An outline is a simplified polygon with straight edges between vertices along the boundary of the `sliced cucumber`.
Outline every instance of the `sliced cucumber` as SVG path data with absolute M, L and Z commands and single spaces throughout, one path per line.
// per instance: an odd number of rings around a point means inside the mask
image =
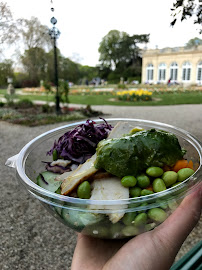
M 99 222 L 104 219 L 104 215 L 100 214 L 96 214 L 84 212 L 82 212 L 74 210 L 63 209 L 62 212 L 62 216 L 64 220 L 70 227 L 74 229 L 81 230 L 86 226 L 88 226 Z
M 52 192 L 56 192 L 58 190 L 62 183 L 62 181 L 56 181 L 55 179 L 57 175 L 58 177 L 58 174 L 47 171 L 40 173 L 39 176 L 37 178 L 37 184 L 41 187 Z
M 83 231 L 81 230 L 85 227 L 84 225 L 80 220 L 78 217 L 78 211 L 74 210 L 76 211 L 65 209 L 63 207 L 62 212 L 62 217 L 67 225 L 71 228 L 78 231 Z
M 86 226 L 92 225 L 99 222 L 104 219 L 104 215 L 100 214 L 88 213 L 84 212 L 80 212 L 79 215 L 81 222 Z

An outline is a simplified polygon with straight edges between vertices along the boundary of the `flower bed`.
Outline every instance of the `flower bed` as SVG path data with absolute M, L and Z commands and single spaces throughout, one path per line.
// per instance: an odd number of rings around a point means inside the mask
M 119 100 L 128 101 L 148 101 L 152 100 L 152 92 L 147 90 L 140 89 L 136 90 L 130 89 L 132 90 L 118 91 L 116 94 Z
M 114 93 L 114 89 L 112 88 L 96 88 L 92 89 L 88 88 L 90 89 L 70 89 L 69 94 L 72 95 L 79 95 L 77 94 L 82 95 L 103 95 L 112 94 Z

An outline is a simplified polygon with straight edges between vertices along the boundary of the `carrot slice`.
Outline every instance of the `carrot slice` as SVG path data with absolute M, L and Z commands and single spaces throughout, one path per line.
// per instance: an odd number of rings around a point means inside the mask
M 189 168 L 193 169 L 193 162 L 194 161 L 190 160 L 187 165 L 187 168 Z
M 174 166 L 173 166 L 172 170 L 176 172 L 178 172 L 180 169 L 185 168 L 187 167 L 188 163 L 188 161 L 183 159 L 184 160 L 178 160 Z
M 152 191 L 153 191 L 153 188 L 151 184 L 146 188 L 145 189 Z

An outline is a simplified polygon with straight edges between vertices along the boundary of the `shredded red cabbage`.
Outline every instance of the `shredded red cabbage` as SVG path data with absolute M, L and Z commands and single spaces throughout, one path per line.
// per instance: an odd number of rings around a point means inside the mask
M 56 150 L 58 155 L 66 160 L 71 160 L 74 162 L 81 164 L 85 162 L 88 159 L 95 153 L 97 145 L 100 141 L 107 138 L 108 134 L 112 127 L 105 119 L 101 118 L 105 123 L 94 125 L 97 123 L 88 119 L 86 122 L 67 132 L 56 141 L 51 149 L 47 153 L 47 155 L 52 155 L 53 151 Z

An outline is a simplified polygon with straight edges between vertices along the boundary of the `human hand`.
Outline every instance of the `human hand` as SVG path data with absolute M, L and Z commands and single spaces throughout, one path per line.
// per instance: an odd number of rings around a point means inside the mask
M 202 190 L 201 186 L 198 190 L 187 196 L 175 211 L 167 220 L 152 231 L 144 233 L 129 240 L 105 240 L 93 238 L 80 234 L 78 236 L 77 243 L 74 254 L 71 269 L 74 270 L 101 270 L 99 269 L 108 270 L 126 270 L 124 269 L 131 270 L 163 270 L 170 269 L 179 250 L 184 241 L 198 222 L 201 214 L 202 204 Z

